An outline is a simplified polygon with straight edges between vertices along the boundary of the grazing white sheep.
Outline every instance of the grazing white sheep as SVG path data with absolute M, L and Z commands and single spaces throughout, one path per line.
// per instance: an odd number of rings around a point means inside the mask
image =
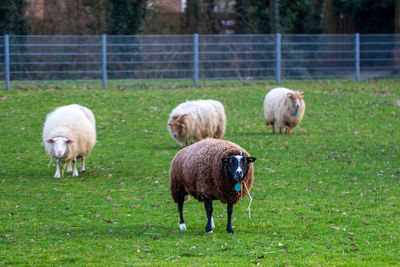
M 172 138 L 175 139 L 178 144 L 183 144 L 188 145 L 189 142 L 195 142 L 208 137 L 221 139 L 224 135 L 226 127 L 226 117 L 224 108 L 221 102 L 213 100 L 196 100 L 194 101 L 188 101 L 180 104 L 175 108 L 174 108 L 170 114 L 167 126 L 169 132 Z
M 85 167 L 84 163 L 85 159 L 90 153 L 96 142 L 96 132 L 95 119 L 93 114 L 88 108 L 75 104 L 63 106 L 57 108 L 47 115 L 44 125 L 42 139 L 47 153 L 56 158 L 56 170 L 54 178 L 60 178 L 60 162 L 68 164 L 68 168 L 67 171 L 71 172 L 71 160 L 74 164 L 73 171 L 73 176 L 79 176 L 76 165 L 77 159 L 82 159 L 81 173 L 85 171 Z
M 255 161 L 256 157 L 251 157 L 246 150 L 231 142 L 217 139 L 207 138 L 182 149 L 176 154 L 171 163 L 170 175 L 171 175 L 170 187 L 173 200 L 178 204 L 178 208 L 180 219 L 180 230 L 186 230 L 186 226 L 183 218 L 183 204 L 188 195 L 191 195 L 199 201 L 203 201 L 207 216 L 206 232 L 211 233 L 214 226 L 212 215 L 213 211 L 212 200 L 219 200 L 227 205 L 227 225 L 226 229 L 228 233 L 233 233 L 231 222 L 231 218 L 233 211 L 233 204 L 236 204 L 240 199 L 248 194 L 252 186 L 254 178 L 254 167 L 251 163 Z
M 304 92 L 295 91 L 285 88 L 277 88 L 270 90 L 266 95 L 264 102 L 264 114 L 266 126 L 271 125 L 273 133 L 275 133 L 275 129 L 274 124 L 277 123 L 279 127 L 279 131 L 282 135 L 282 130 L 285 129 L 285 134 L 291 135 L 292 130 L 299 125 L 303 117 L 305 110 L 306 106 L 304 100 L 303 101 Z

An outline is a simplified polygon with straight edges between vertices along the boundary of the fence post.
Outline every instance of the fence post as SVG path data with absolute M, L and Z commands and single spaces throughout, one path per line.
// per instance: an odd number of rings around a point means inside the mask
M 281 35 L 280 33 L 276 33 L 276 84 L 281 84 Z
M 106 34 L 102 34 L 102 74 L 103 88 L 106 89 L 107 89 L 107 47 Z
M 5 69 L 5 76 L 6 86 L 6 90 L 10 90 L 10 63 L 9 46 L 9 36 L 10 35 L 6 34 L 4 36 L 4 43 Z
M 193 41 L 194 45 L 194 49 L 193 54 L 194 52 L 193 65 L 194 63 L 193 68 L 194 72 L 193 73 L 194 86 L 197 88 L 198 87 L 199 69 L 198 70 L 199 62 L 199 48 L 198 35 L 196 32 L 193 37 L 194 37 Z
M 355 72 L 356 80 L 358 83 L 360 80 L 360 35 L 359 33 L 355 33 L 355 68 L 356 74 Z

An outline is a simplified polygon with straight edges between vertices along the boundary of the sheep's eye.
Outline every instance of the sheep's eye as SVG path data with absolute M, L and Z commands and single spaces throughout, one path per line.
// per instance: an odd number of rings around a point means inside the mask
M 221 160 L 225 163 L 229 163 L 230 159 L 228 158 L 222 158 Z

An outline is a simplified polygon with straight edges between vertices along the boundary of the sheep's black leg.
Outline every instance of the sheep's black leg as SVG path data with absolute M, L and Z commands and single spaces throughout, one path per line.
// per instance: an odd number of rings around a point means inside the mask
M 180 201 L 179 203 L 178 201 L 178 208 L 180 219 L 180 226 L 179 224 L 180 230 L 186 230 L 186 226 L 184 222 L 183 215 L 183 205 L 184 201 Z
M 231 219 L 233 211 L 233 204 L 228 204 L 227 207 L 227 224 L 226 231 L 231 234 L 235 233 L 234 232 L 232 228 L 231 221 Z
M 207 218 L 206 233 L 210 233 L 214 232 L 212 230 L 212 215 L 213 211 L 212 202 L 211 200 L 207 201 L 207 199 L 204 203 L 205 211 L 206 209 Z

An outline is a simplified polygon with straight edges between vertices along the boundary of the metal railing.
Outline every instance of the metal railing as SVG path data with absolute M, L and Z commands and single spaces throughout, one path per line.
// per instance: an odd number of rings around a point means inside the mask
M 184 35 L 86 36 L 5 35 L 0 37 L 0 79 L 5 81 L 6 89 L 10 89 L 10 80 L 103 80 L 103 88 L 107 88 L 107 81 L 118 79 L 172 79 L 191 79 L 196 87 L 200 80 L 249 79 L 274 79 L 278 85 L 284 79 L 349 78 L 358 81 L 363 78 L 374 77 L 392 77 L 398 75 L 400 68 L 400 35 L 391 34 L 317 35 L 272 34 L 268 35 Z

